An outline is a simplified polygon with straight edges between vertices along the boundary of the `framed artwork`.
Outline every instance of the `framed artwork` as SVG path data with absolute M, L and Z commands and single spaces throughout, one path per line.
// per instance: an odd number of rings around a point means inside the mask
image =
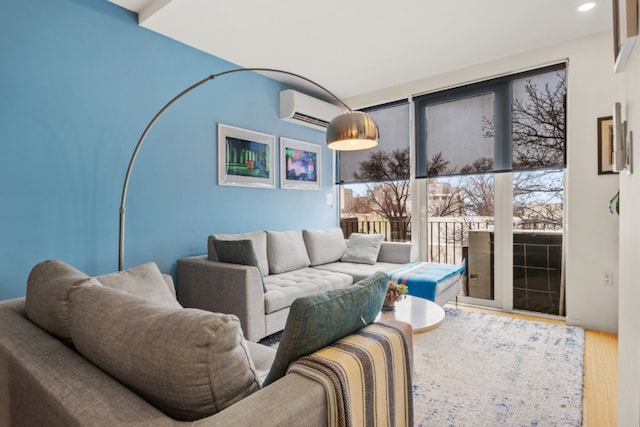
M 613 127 L 613 116 L 608 116 L 606 117 L 601 117 L 597 119 L 598 139 L 598 175 L 607 174 L 611 174 L 618 173 L 613 171 L 613 154 L 614 150 Z
M 623 71 L 632 50 L 638 37 L 638 0 L 613 0 L 613 24 L 614 46 L 614 72 L 619 72 Z
M 286 189 L 311 190 L 320 190 L 321 184 L 321 147 L 317 145 L 282 137 L 280 139 L 280 154 L 281 188 Z
M 275 144 L 275 136 L 218 123 L 218 184 L 223 185 L 268 188 L 275 188 L 275 154 L 274 150 Z

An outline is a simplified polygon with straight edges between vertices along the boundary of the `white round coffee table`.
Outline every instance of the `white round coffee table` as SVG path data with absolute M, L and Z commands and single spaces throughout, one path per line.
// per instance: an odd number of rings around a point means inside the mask
M 436 328 L 441 324 L 445 317 L 445 313 L 443 308 L 437 304 L 429 300 L 422 298 L 408 295 L 402 301 L 396 302 L 394 310 L 383 309 L 380 314 L 376 317 L 376 321 L 393 319 L 409 323 L 412 327 L 414 333 L 428 332 Z

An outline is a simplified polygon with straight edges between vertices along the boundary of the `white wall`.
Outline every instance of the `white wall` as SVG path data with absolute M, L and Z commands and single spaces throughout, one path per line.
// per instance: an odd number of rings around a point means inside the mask
M 618 331 L 618 228 L 619 218 L 608 211 L 609 201 L 618 189 L 618 175 L 597 175 L 597 142 L 596 117 L 612 115 L 616 91 L 613 69 L 613 57 L 611 35 L 607 33 L 600 36 L 585 39 L 573 45 L 570 55 L 570 72 L 568 78 L 568 165 L 567 192 L 568 196 L 567 265 L 567 323 L 594 329 L 613 331 Z M 603 276 L 605 272 L 614 272 L 614 287 L 603 287 Z
M 621 205 L 620 224 L 620 259 L 619 268 L 620 272 L 619 311 L 619 381 L 618 404 L 618 426 L 640 426 L 640 308 L 640 287 L 638 269 L 640 261 L 640 173 L 638 168 L 640 160 L 639 148 L 636 148 L 632 158 L 636 169 L 631 177 L 624 172 L 620 174 Z M 631 58 L 623 73 L 616 75 L 618 86 L 618 95 L 616 100 L 623 104 L 623 118 L 627 118 L 629 130 L 633 133 L 635 146 L 640 148 L 640 46 L 636 44 Z
M 616 279 L 613 287 L 604 287 L 601 280 L 605 272 L 615 272 L 614 277 L 618 278 L 618 217 L 609 213 L 608 202 L 618 188 L 618 179 L 616 175 L 597 175 L 597 139 L 596 126 L 598 117 L 611 115 L 617 88 L 612 69 L 613 57 L 611 35 L 606 33 L 491 62 L 348 99 L 348 103 L 353 106 L 363 107 L 519 71 L 563 60 L 569 58 L 568 77 L 567 133 L 568 157 L 566 192 L 567 304 L 567 322 L 571 324 L 601 330 L 618 331 L 618 285 Z

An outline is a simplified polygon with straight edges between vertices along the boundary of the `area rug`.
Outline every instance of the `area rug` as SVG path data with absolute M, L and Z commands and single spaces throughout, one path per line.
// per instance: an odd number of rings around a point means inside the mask
M 582 421 L 582 407 L 584 330 L 580 328 L 446 308 L 446 317 L 442 324 L 433 331 L 413 336 L 414 354 L 414 426 L 433 427 L 473 427 L 496 426 L 579 427 Z M 276 347 L 281 334 L 275 334 L 261 342 Z
M 454 427 L 475 426 L 580 426 L 582 419 L 584 329 L 556 324 L 532 321 L 446 308 L 446 317 L 439 328 L 429 333 L 414 335 L 414 417 L 416 426 L 449 426 Z

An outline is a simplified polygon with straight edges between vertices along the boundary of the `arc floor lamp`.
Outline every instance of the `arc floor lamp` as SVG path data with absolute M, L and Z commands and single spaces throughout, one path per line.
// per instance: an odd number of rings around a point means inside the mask
M 247 71 L 276 73 L 292 76 L 305 81 L 320 89 L 328 94 L 348 111 L 334 118 L 328 126 L 326 133 L 327 146 L 331 149 L 343 151 L 361 150 L 375 147 L 378 142 L 378 127 L 374 120 L 363 112 L 354 111 L 333 93 L 321 85 L 305 77 L 295 73 L 277 69 L 265 68 L 238 68 L 210 75 L 188 87 L 174 97 L 158 111 L 147 125 L 140 137 L 131 156 L 125 177 L 121 196 L 119 232 L 119 257 L 118 266 L 119 270 L 123 271 L 126 201 L 129 182 L 134 163 L 140 149 L 149 132 L 155 123 L 170 106 L 183 96 L 207 82 L 226 75 Z

